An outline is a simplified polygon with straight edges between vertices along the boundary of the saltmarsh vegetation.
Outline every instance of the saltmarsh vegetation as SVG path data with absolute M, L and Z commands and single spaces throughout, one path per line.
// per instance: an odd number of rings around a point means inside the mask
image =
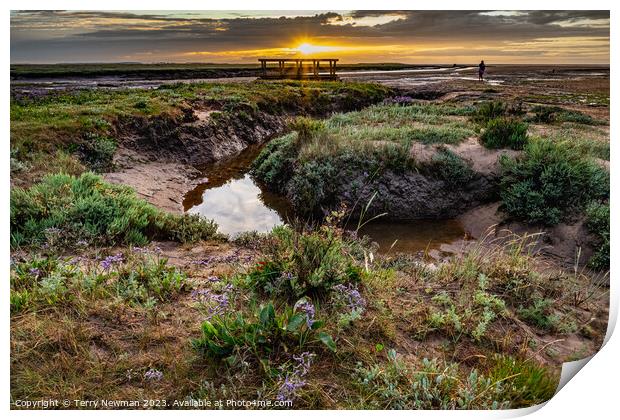
M 316 229 L 281 227 L 266 235 L 247 236 L 243 241 L 253 258 L 228 261 L 225 266 L 200 264 L 189 273 L 169 263 L 156 247 L 107 249 L 95 256 L 65 257 L 55 254 L 21 257 L 12 262 L 11 274 L 11 310 L 15 320 L 12 347 L 12 396 L 67 393 L 70 397 L 125 398 L 135 394 L 190 401 L 201 398 L 293 400 L 295 408 L 514 408 L 540 403 L 552 397 L 558 378 L 554 359 L 546 354 L 541 360 L 538 349 L 550 334 L 595 337 L 597 333 L 582 316 L 583 311 L 596 311 L 598 292 L 581 274 L 537 273 L 533 259 L 524 249 L 527 237 L 502 246 L 475 248 L 460 258 L 435 266 L 418 260 L 375 256 L 373 248 L 341 228 L 345 213 L 337 213 Z M 22 350 L 36 341 L 40 351 L 35 353 Z M 330 396 L 322 391 L 325 380 L 330 381 Z M 127 321 L 133 324 L 133 334 L 125 333 Z M 476 352 L 463 354 L 458 350 L 472 347 Z M 41 352 L 50 356 L 41 364 Z M 81 388 L 71 385 L 80 377 Z M 440 348 L 424 344 L 441 342 Z
M 213 222 L 194 215 L 175 215 L 162 212 L 136 196 L 131 188 L 107 183 L 98 175 L 91 173 L 85 173 L 77 177 L 61 174 L 49 175 L 40 182 L 27 189 L 16 187 L 11 190 L 10 213 L 11 241 L 12 247 L 28 246 L 67 247 L 77 243 L 103 245 L 144 245 L 152 239 L 167 239 L 185 242 L 209 239 L 217 237 L 217 225 Z
M 195 217 L 164 214 L 138 198 L 127 188 L 110 185 L 92 172 L 80 175 L 51 175 L 29 188 L 13 188 L 11 200 L 11 311 L 12 315 L 11 378 L 12 398 L 126 399 L 163 398 L 191 403 L 197 399 L 292 400 L 295 408 L 429 408 L 464 409 L 515 408 L 541 403 L 554 395 L 560 363 L 572 357 L 556 341 L 567 336 L 586 342 L 584 352 L 593 352 L 602 338 L 605 294 L 584 273 L 541 272 L 527 249 L 528 238 L 476 247 L 447 262 L 435 264 L 401 256 L 379 256 L 370 244 L 344 229 L 345 213 L 330 213 L 323 224 L 277 228 L 267 235 L 245 235 L 235 241 L 235 253 L 222 244 L 222 255 L 184 261 L 182 251 L 169 261 L 150 242 L 155 239 L 190 241 L 218 238 L 215 224 Z M 472 107 L 419 104 L 404 100 L 407 105 L 388 103 L 321 121 L 298 118 L 292 132 L 271 142 L 254 164 L 257 176 L 277 189 L 294 188 L 301 203 L 318 206 L 330 198 L 334 182 L 345 171 L 357 171 L 372 180 L 388 170 L 398 174 L 420 171 L 458 190 L 475 176 L 469 163 L 447 148 L 475 135 L 478 127 L 464 118 L 473 114 Z M 545 205 L 553 217 L 566 218 L 563 205 L 582 212 L 587 204 L 588 226 L 598 236 L 603 257 L 609 246 L 609 215 L 607 178 L 591 166 L 589 160 L 578 154 L 565 157 L 562 149 L 553 149 L 546 161 L 536 148 L 548 147 L 530 138 L 521 157 L 503 162 L 505 172 L 523 188 L 508 193 L 543 197 L 523 210 L 514 207 L 514 216 L 533 221 Z M 285 112 L 291 106 L 320 113 L 330 108 L 326 99 L 336 92 L 356 107 L 374 93 L 329 84 L 311 94 L 297 83 L 264 84 L 255 103 L 247 90 L 239 89 L 239 101 L 225 102 L 222 112 L 251 112 L 252 106 L 269 107 L 270 112 Z M 162 95 L 119 93 L 132 113 L 157 114 L 160 98 L 177 98 L 182 104 L 194 95 L 230 95 L 236 88 L 210 86 L 200 93 L 193 86 L 162 87 Z M 94 159 L 81 161 L 94 169 L 108 160 L 111 142 L 86 153 L 78 147 L 59 148 L 56 155 L 69 160 L 84 153 Z M 574 178 L 590 193 L 559 202 L 555 190 Z M 410 151 L 415 142 L 434 146 L 436 153 L 422 165 Z M 106 142 L 113 138 L 107 130 L 80 139 Z M 15 166 L 39 165 L 15 151 Z M 214 252 L 209 243 L 200 245 L 200 254 Z
M 540 139 L 527 145 L 522 156 L 515 158 L 504 157 L 501 161 L 503 172 L 500 194 L 505 211 L 514 218 L 532 223 L 554 225 L 566 219 L 570 215 L 582 213 L 586 206 L 593 200 L 604 199 L 609 196 L 609 174 L 592 160 L 567 145 L 544 139 Z
M 434 105 L 410 103 L 403 105 L 388 103 L 372 106 L 356 112 L 337 114 L 321 122 L 300 118 L 291 125 L 292 132 L 273 141 L 262 151 L 253 164 L 253 171 L 256 177 L 274 190 L 286 194 L 300 212 L 313 213 L 338 205 L 344 189 L 351 187 L 357 190 L 363 189 L 370 182 L 381 182 L 386 174 L 422 173 L 451 185 L 464 185 L 474 177 L 470 164 L 443 146 L 456 145 L 475 134 L 474 125 L 467 122 L 463 116 L 471 112 L 470 108 L 451 105 Z M 438 148 L 432 159 L 424 160 L 417 159 L 415 147 L 433 146 Z M 361 173 L 364 179 L 357 179 Z
M 182 124 L 196 105 L 208 106 L 218 111 L 215 116 L 224 121 L 228 119 L 242 119 L 252 113 L 262 112 L 273 115 L 297 114 L 324 115 L 339 109 L 356 109 L 381 100 L 390 92 L 389 88 L 367 83 L 305 82 L 257 82 L 248 84 L 230 83 L 183 83 L 163 85 L 156 89 L 121 89 L 117 90 L 93 89 L 64 92 L 53 92 L 38 96 L 13 95 L 11 99 L 11 132 L 12 174 L 14 181 L 28 186 L 48 173 L 62 172 L 76 175 L 86 170 L 107 171 L 113 167 L 112 158 L 122 135 L 118 127 L 135 119 L 145 118 L 165 120 Z

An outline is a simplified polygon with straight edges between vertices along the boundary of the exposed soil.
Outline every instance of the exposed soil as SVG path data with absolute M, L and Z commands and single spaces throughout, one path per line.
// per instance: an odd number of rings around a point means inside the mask
M 488 241 L 499 241 L 512 239 L 513 235 L 532 235 L 530 250 L 553 260 L 562 267 L 570 268 L 575 266 L 584 267 L 593 254 L 592 243 L 594 239 L 585 227 L 583 216 L 569 223 L 561 223 L 553 227 L 529 225 L 514 221 L 507 220 L 506 215 L 501 212 L 499 202 L 493 202 L 472 209 L 458 216 L 458 220 L 463 224 L 468 236 L 475 238 L 484 238 Z M 466 243 L 460 242 L 453 244 L 449 244 L 442 248 L 443 252 L 454 253 L 462 252 L 462 248 L 467 247 Z

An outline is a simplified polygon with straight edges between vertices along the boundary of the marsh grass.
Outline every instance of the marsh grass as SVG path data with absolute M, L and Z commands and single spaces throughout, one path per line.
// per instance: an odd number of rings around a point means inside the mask
M 500 161 L 503 172 L 500 188 L 503 209 L 511 216 L 519 220 L 546 225 L 554 225 L 564 220 L 570 215 L 584 210 L 586 205 L 593 199 L 604 198 L 609 195 L 609 174 L 588 157 L 566 144 L 540 139 L 529 143 L 526 147 L 524 155 L 514 159 L 503 157 Z
M 165 213 L 137 197 L 131 188 L 107 183 L 100 176 L 90 173 L 85 173 L 78 177 L 60 174 L 48 176 L 41 182 L 28 189 L 14 188 L 11 192 L 11 247 L 70 247 L 79 242 L 102 245 L 123 244 L 133 244 L 142 245 L 154 238 L 164 238 L 186 242 L 215 238 L 217 234 L 217 225 L 211 221 L 192 215 L 183 215 L 179 216 Z
M 351 262 L 361 268 L 360 277 L 346 277 L 337 289 L 324 283 L 326 293 L 292 299 L 285 293 L 265 293 L 262 285 L 251 280 L 253 271 L 269 272 L 273 261 L 284 261 L 291 273 L 312 266 L 306 273 L 318 273 L 326 280 L 334 265 L 322 259 L 314 260 L 302 236 L 322 248 L 333 242 L 331 235 L 349 235 L 341 231 L 327 232 L 328 227 L 304 233 L 279 232 L 261 239 L 254 251 L 258 253 L 248 266 L 222 272 L 215 265 L 189 275 L 154 252 L 128 249 L 102 250 L 99 258 L 75 261 L 62 257 L 21 258 L 13 263 L 11 273 L 12 333 L 12 396 L 67 395 L 71 397 L 125 398 L 141 396 L 184 400 L 190 398 L 293 398 L 296 408 L 514 408 L 546 401 L 556 383 L 555 362 L 544 357 L 544 367 L 531 362 L 535 351 L 507 341 L 505 335 L 531 337 L 532 331 L 561 337 L 564 332 L 541 330 L 527 319 L 519 320 L 518 308 L 540 298 L 553 299 L 552 311 L 576 322 L 578 335 L 587 330 L 573 313 L 573 305 L 590 312 L 600 308 L 599 297 L 583 289 L 584 276 L 538 272 L 531 252 L 533 236 L 486 240 L 457 259 L 432 269 L 417 259 L 390 264 L 378 256 L 373 257 L 350 236 L 346 246 L 327 247 L 341 262 L 344 273 Z M 478 315 L 473 305 L 489 305 L 497 317 L 457 338 L 468 356 L 457 356 L 457 347 L 436 338 L 454 336 L 446 327 L 428 329 L 427 309 L 444 310 L 436 296 L 449 296 L 465 327 Z M 280 247 L 276 259 L 271 249 L 286 234 L 293 245 Z M 146 379 L 149 368 L 163 372 L 160 380 Z M 330 385 L 329 395 L 321 390 L 327 381 Z M 597 336 L 595 330 L 588 330 L 588 337 Z M 503 300 L 503 308 L 494 304 Z
M 381 100 L 391 91 L 387 88 L 379 85 L 361 83 L 311 82 L 256 82 L 247 84 L 231 83 L 183 83 L 163 85 L 156 89 L 120 89 L 116 90 L 94 89 L 53 93 L 39 97 L 26 97 L 16 96 L 11 98 L 11 148 L 17 151 L 15 158 L 27 164 L 40 153 L 54 160 L 64 169 L 63 160 L 54 157 L 62 153 L 74 154 L 86 166 L 92 170 L 103 171 L 109 169 L 115 146 L 120 142 L 119 133 L 115 128 L 121 120 L 126 121 L 136 118 L 162 118 L 180 124 L 196 105 L 215 107 L 225 116 L 241 119 L 249 113 L 264 112 L 274 115 L 294 114 L 323 115 L 337 109 L 356 109 Z M 13 175 L 29 183 L 39 178 L 31 179 L 25 170 Z

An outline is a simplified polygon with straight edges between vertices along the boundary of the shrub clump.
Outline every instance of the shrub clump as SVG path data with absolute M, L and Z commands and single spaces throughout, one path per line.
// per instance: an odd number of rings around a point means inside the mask
M 429 169 L 434 174 L 452 186 L 461 186 L 466 184 L 474 178 L 475 173 L 469 164 L 460 157 L 448 149 L 442 148 L 432 157 L 431 163 Z
M 472 121 L 479 124 L 485 124 L 489 121 L 506 115 L 507 111 L 506 105 L 500 101 L 491 101 L 480 104 L 474 113 L 471 117 Z
M 336 351 L 336 345 L 331 336 L 322 330 L 324 322 L 314 319 L 314 308 L 311 303 L 304 300 L 301 305 L 290 306 L 286 305 L 278 311 L 272 302 L 267 303 L 247 314 L 240 312 L 233 312 L 214 316 L 211 320 L 207 320 L 202 323 L 200 337 L 192 341 L 194 348 L 206 356 L 217 359 L 224 359 L 232 366 L 242 361 L 239 357 L 253 356 L 255 364 L 260 362 L 267 373 L 269 373 L 269 361 L 283 356 L 294 348 L 302 352 L 315 343 L 322 343 L 332 351 Z M 309 305 L 312 309 L 311 317 L 306 309 Z
M 116 140 L 110 137 L 91 133 L 87 133 L 82 141 L 77 147 L 78 154 L 81 161 L 94 171 L 102 171 L 112 167 L 112 159 L 117 148 L 117 144 Z
M 85 173 L 78 177 L 63 174 L 49 175 L 29 189 L 15 188 L 11 191 L 10 213 L 11 241 L 12 246 L 33 246 L 54 243 L 61 246 L 68 246 L 78 242 L 95 243 L 105 245 L 130 244 L 142 245 L 155 238 L 183 241 L 206 239 L 216 237 L 217 227 L 213 222 L 194 215 L 179 216 L 165 213 L 137 197 L 131 188 L 107 183 L 99 176 L 92 173 Z
M 529 119 L 532 121 L 537 123 L 550 124 L 558 122 L 570 122 L 588 125 L 595 125 L 600 123 L 591 116 L 578 111 L 569 110 L 556 106 L 536 106 L 531 110 L 533 114 Z
M 595 252 L 588 264 L 594 269 L 601 270 L 609 269 L 610 263 L 610 208 L 609 203 L 592 202 L 588 207 L 586 211 L 586 226 L 590 232 L 594 234 L 596 238 L 594 244 L 596 248 Z
M 609 197 L 609 174 L 590 159 L 581 155 L 576 151 L 564 144 L 557 144 L 547 139 L 530 142 L 525 148 L 525 155 L 516 158 L 502 157 L 500 161 L 503 171 L 500 183 L 500 192 L 503 210 L 516 219 L 546 225 L 555 225 L 576 211 L 581 211 L 585 205 L 594 199 Z
M 347 255 L 345 251 L 354 245 L 348 243 L 342 236 L 342 232 L 338 229 L 326 225 L 312 231 L 297 231 L 288 227 L 279 227 L 274 229 L 271 240 L 266 249 L 266 257 L 255 266 L 249 273 L 249 278 L 251 282 L 265 292 L 274 295 L 284 296 L 295 299 L 304 296 L 311 296 L 322 297 L 327 296 L 335 285 L 342 284 L 357 284 L 361 279 L 362 271 L 353 258 Z
M 488 148 L 504 148 L 508 147 L 515 150 L 520 150 L 524 148 L 527 143 L 528 139 L 527 131 L 528 127 L 527 123 L 512 118 L 500 117 L 488 121 L 485 130 L 480 138 L 483 145 Z

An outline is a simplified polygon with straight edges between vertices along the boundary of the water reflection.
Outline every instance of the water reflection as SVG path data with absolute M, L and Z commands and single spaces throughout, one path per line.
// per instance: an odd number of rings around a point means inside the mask
M 221 233 L 233 235 L 246 231 L 268 232 L 274 227 L 294 218 L 289 204 L 284 198 L 265 189 L 250 176 L 249 167 L 260 151 L 260 146 L 253 146 L 233 158 L 225 160 L 200 168 L 207 180 L 185 195 L 183 204 L 186 212 L 200 214 L 217 222 Z M 393 222 L 379 219 L 363 226 L 358 233 L 362 235 L 366 235 L 379 244 L 379 252 L 384 253 L 388 252 L 395 253 L 400 252 L 411 253 L 438 248 L 445 243 L 450 243 L 463 238 L 465 233 L 461 224 L 455 220 L 423 220 L 404 222 Z M 356 225 L 349 228 L 355 229 Z
M 459 221 L 451 219 L 445 220 L 426 220 L 421 220 L 405 222 L 384 221 L 378 220 L 362 226 L 358 233 L 359 236 L 367 235 L 375 242 L 379 245 L 379 253 L 413 253 L 426 250 L 437 249 L 443 244 L 450 243 L 463 238 L 465 235 L 465 231 L 462 225 Z
M 246 231 L 268 232 L 275 226 L 283 224 L 290 214 L 290 208 L 285 199 L 260 187 L 249 174 L 249 167 L 260 151 L 260 146 L 252 146 L 233 158 L 224 160 L 200 168 L 207 180 L 186 194 L 183 203 L 186 212 L 199 214 L 216 221 L 221 233 L 233 235 Z
M 268 232 L 275 226 L 282 224 L 282 218 L 277 211 L 267 207 L 261 198 L 261 189 L 254 183 L 249 174 L 245 174 L 241 179 L 232 180 L 219 187 L 205 190 L 202 196 L 202 203 L 196 205 L 189 209 L 189 213 L 197 213 L 214 220 L 218 223 L 220 232 L 233 235 L 244 231 L 255 230 L 261 232 Z

